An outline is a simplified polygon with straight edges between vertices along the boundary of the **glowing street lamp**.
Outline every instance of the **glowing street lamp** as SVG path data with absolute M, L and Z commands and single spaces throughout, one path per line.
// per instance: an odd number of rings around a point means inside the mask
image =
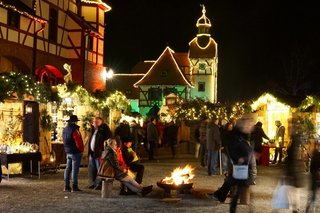
M 114 72 L 112 69 L 106 69 L 103 73 L 103 78 L 106 80 L 111 80 L 113 78 Z

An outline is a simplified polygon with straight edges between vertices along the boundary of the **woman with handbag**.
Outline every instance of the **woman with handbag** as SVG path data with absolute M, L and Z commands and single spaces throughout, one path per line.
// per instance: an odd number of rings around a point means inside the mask
M 101 178 L 106 177 L 110 178 L 114 178 L 121 182 L 122 183 L 132 191 L 137 193 L 141 193 L 142 196 L 145 196 L 151 192 L 153 187 L 152 185 L 145 187 L 139 184 L 131 177 L 127 174 L 128 170 L 125 168 L 120 166 L 119 163 L 117 153 L 117 141 L 114 139 L 108 139 L 107 142 L 107 146 L 102 156 L 101 162 L 98 174 Z

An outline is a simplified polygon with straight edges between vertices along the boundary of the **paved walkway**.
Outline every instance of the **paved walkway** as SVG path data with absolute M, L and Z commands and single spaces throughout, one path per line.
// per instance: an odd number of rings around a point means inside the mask
M 198 162 L 191 158 L 167 159 L 161 159 L 157 162 L 145 162 L 146 169 L 144 181 L 145 185 L 154 184 L 154 191 L 148 196 L 144 198 L 136 196 L 119 196 L 119 183 L 115 181 L 114 185 L 113 198 L 107 199 L 100 198 L 100 192 L 94 190 L 86 189 L 87 183 L 87 168 L 81 168 L 80 175 L 80 187 L 85 191 L 78 193 L 66 193 L 62 191 L 63 187 L 63 170 L 59 170 L 56 174 L 44 174 L 40 180 L 26 176 L 11 178 L 9 182 L 5 179 L 0 185 L 0 212 L 42 212 L 57 212 L 61 213 L 68 212 L 128 212 L 132 213 L 141 212 L 216 212 L 228 212 L 229 204 L 221 204 L 199 196 L 191 195 L 181 195 L 182 199 L 179 203 L 167 203 L 161 202 L 162 194 L 162 190 L 156 186 L 156 182 L 171 172 L 176 166 L 190 164 L 196 167 L 196 176 L 194 180 L 194 184 L 195 190 L 200 192 L 216 190 L 223 182 L 223 176 L 218 176 L 210 177 L 206 175 L 206 169 L 199 167 Z M 265 212 L 272 212 L 271 207 L 271 202 L 272 194 L 278 182 L 278 178 L 281 174 L 281 169 L 278 165 L 268 167 L 259 167 L 258 172 L 257 185 L 253 187 L 252 199 L 254 208 L 254 212 L 264 213 Z M 301 190 L 301 204 L 305 204 L 307 192 L 305 188 Z M 248 206 L 239 206 L 238 212 L 248 212 Z

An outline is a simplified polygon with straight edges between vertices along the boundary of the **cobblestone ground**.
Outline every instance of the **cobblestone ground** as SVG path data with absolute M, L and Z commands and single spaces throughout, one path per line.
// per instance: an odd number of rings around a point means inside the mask
M 122 196 L 118 195 L 120 186 L 118 182 L 114 183 L 112 198 L 106 199 L 100 197 L 100 191 L 86 189 L 87 185 L 87 168 L 81 168 L 80 175 L 80 186 L 84 192 L 74 193 L 67 193 L 62 191 L 63 187 L 63 168 L 56 173 L 47 173 L 43 174 L 40 180 L 27 176 L 10 178 L 10 182 L 4 179 L 0 185 L 0 212 L 57 212 L 61 213 L 68 212 L 172 212 L 228 212 L 229 208 L 228 199 L 224 205 L 200 196 L 200 193 L 179 196 L 183 199 L 177 203 L 169 203 L 161 202 L 162 194 L 162 190 L 156 186 L 156 182 L 168 174 L 177 166 L 182 166 L 188 163 L 196 167 L 196 176 L 194 180 L 194 187 L 196 192 L 206 192 L 216 190 L 223 182 L 223 176 L 218 176 L 210 177 L 206 175 L 206 169 L 199 167 L 198 162 L 190 157 L 184 157 L 176 159 L 161 159 L 157 162 L 145 162 L 146 169 L 144 181 L 145 185 L 154 184 L 154 190 L 151 194 L 144 198 L 136 196 Z M 255 212 L 272 212 L 271 207 L 272 194 L 278 182 L 278 178 L 281 174 L 281 166 L 271 166 L 269 167 L 258 167 L 259 174 L 256 182 L 256 186 L 252 187 L 252 204 Z M 307 191 L 304 187 L 300 192 L 302 210 L 305 203 L 307 195 Z M 249 211 L 247 206 L 239 206 L 238 212 L 247 212 Z

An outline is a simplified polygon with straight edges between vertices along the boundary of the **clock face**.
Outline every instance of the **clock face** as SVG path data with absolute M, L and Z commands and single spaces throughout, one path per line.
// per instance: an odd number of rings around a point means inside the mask
M 205 70 L 206 68 L 206 64 L 204 63 L 199 63 L 199 70 Z

